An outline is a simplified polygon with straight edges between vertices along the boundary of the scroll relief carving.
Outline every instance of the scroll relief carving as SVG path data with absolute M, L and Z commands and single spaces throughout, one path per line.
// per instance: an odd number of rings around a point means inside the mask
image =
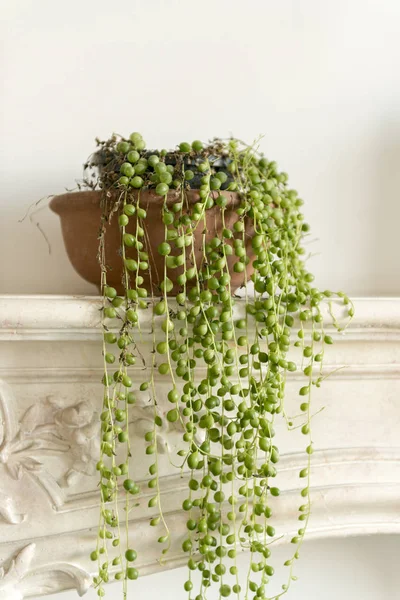
M 84 400 L 67 407 L 62 401 L 49 397 L 34 404 L 25 412 L 19 422 L 15 412 L 16 401 L 8 384 L 0 380 L 0 473 L 2 484 L 2 491 L 0 495 L 0 520 L 12 524 L 22 523 L 26 515 L 20 514 L 14 503 L 13 499 L 7 492 L 7 480 L 20 480 L 24 477 L 29 477 L 44 489 L 56 506 L 61 506 L 64 501 L 63 488 L 70 486 L 82 475 L 94 475 L 99 452 L 98 429 L 98 417 L 90 403 Z M 55 476 L 46 467 L 46 457 L 59 455 L 63 457 L 60 463 L 63 472 Z
M 26 594 L 33 595 L 44 595 L 64 589 L 75 588 L 81 597 L 89 589 L 92 580 L 88 573 L 75 565 L 61 562 L 50 563 L 37 567 L 33 565 L 36 549 L 36 545 L 32 543 L 24 547 L 0 568 L 0 600 L 22 600 Z
M 154 409 L 152 404 L 136 405 L 130 409 L 130 431 L 141 439 L 143 439 L 145 433 L 152 429 L 154 425 Z M 179 444 L 181 439 L 182 427 L 180 420 L 174 423 L 170 423 L 166 418 L 163 418 L 162 424 L 157 430 L 157 449 L 160 454 L 173 454 L 175 448 L 173 432 L 179 433 L 177 439 Z M 197 444 L 201 445 L 205 438 L 205 433 L 201 430 L 197 430 L 194 439 Z M 183 424 L 188 420 L 181 415 Z

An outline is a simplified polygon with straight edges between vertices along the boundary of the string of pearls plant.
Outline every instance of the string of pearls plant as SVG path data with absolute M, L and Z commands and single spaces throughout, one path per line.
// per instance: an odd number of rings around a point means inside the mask
M 321 385 L 324 351 L 333 339 L 325 333 L 321 304 L 333 295 L 344 301 L 350 320 L 355 310 L 345 293 L 322 292 L 313 285 L 314 276 L 305 269 L 303 239 L 309 230 L 301 212 L 302 200 L 287 184 L 288 177 L 253 147 L 234 139 L 180 144 L 176 151 L 147 151 L 142 136 L 135 132 L 127 139 L 116 136 L 99 144 L 88 165 L 99 175 L 86 183 L 102 191 L 102 217 L 99 256 L 103 297 L 102 317 L 104 370 L 104 394 L 101 418 L 101 454 L 99 462 L 101 504 L 96 548 L 90 556 L 100 566 L 94 584 L 100 597 L 105 595 L 104 584 L 113 578 L 123 581 L 123 598 L 127 596 L 128 581 L 138 577 L 135 561 L 140 550 L 131 546 L 128 533 L 129 513 L 140 491 L 135 479 L 135 459 L 130 454 L 129 409 L 137 401 L 128 369 L 140 358 L 140 325 L 143 311 L 152 311 L 153 352 L 139 389 L 148 392 L 154 410 L 154 422 L 145 435 L 146 454 L 153 457 L 146 486 L 154 492 L 148 505 L 158 513 L 149 522 L 161 532 L 158 538 L 161 556 L 168 552 L 172 535 L 163 512 L 157 438 L 164 419 L 182 428 L 181 464 L 176 468 L 189 470 L 187 496 L 181 508 L 187 515 L 187 534 L 181 547 L 187 555 L 188 577 L 183 584 L 189 599 L 203 600 L 211 586 L 217 586 L 219 599 L 235 595 L 240 599 L 276 600 L 286 593 L 295 577 L 293 570 L 303 542 L 310 515 L 310 465 L 313 448 L 311 434 L 311 400 L 313 387 Z M 274 430 L 277 419 L 285 419 L 289 429 L 300 428 L 305 440 L 305 461 L 299 474 L 303 483 L 298 513 L 299 529 L 291 541 L 293 549 L 285 563 L 288 574 L 278 593 L 270 594 L 268 584 L 275 572 L 269 561 L 276 534 L 270 500 L 281 493 L 274 481 L 279 467 L 279 444 Z M 300 426 L 285 412 L 285 385 L 287 372 L 295 371 L 298 366 L 287 358 L 291 347 L 300 347 L 303 357 L 304 384 L 299 389 Z M 120 232 L 121 290 L 107 284 L 106 229 L 117 218 Z M 164 235 L 153 253 L 151 229 L 155 224 L 146 222 L 149 207 L 157 211 Z M 248 572 L 242 588 L 235 557 L 242 547 L 249 552 Z M 167 398 L 158 398 L 154 378 L 158 372 L 170 383 Z M 238 284 L 244 289 L 245 311 L 237 317 L 234 291 Z M 205 377 L 200 381 L 195 372 L 202 366 Z M 109 325 L 118 318 L 118 331 Z M 171 404 L 165 415 L 160 405 Z

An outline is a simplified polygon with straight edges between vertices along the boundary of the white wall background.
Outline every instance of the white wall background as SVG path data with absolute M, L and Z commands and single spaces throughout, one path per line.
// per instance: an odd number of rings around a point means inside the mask
M 264 133 L 263 150 L 290 174 L 290 180 L 306 200 L 306 215 L 313 228 L 308 250 L 318 255 L 311 260 L 320 286 L 345 290 L 352 295 L 400 294 L 400 271 L 397 246 L 400 217 L 400 3 L 396 0 L 247 0 L 185 0 L 120 0 L 114 3 L 107 0 L 0 0 L 2 19 L 1 159 L 0 293 L 94 293 L 96 288 L 80 280 L 67 262 L 57 217 L 44 208 L 33 220 L 17 224 L 30 204 L 47 195 L 73 187 L 96 136 L 104 137 L 115 132 L 141 131 L 151 147 L 169 147 L 181 141 L 231 134 L 250 140 Z M 49 240 L 52 254 L 35 224 L 38 219 Z
M 269 157 L 277 160 L 306 201 L 306 215 L 312 226 L 311 261 L 320 286 L 345 290 L 352 295 L 400 295 L 399 239 L 400 207 L 400 3 L 396 0 L 279 0 L 201 0 L 151 0 L 106 0 L 0 0 L 2 57 L 0 177 L 0 293 L 95 293 L 95 288 L 81 280 L 69 265 L 62 242 L 58 219 L 45 208 L 19 224 L 27 208 L 42 197 L 71 188 L 82 173 L 81 166 L 94 147 L 93 140 L 117 132 L 141 131 L 151 147 L 168 147 L 185 140 L 233 134 L 250 141 L 264 133 L 262 146 Z M 395 536 L 310 543 L 298 568 L 301 578 L 290 597 L 302 600 L 307 598 L 372 600 L 398 597 L 399 577 L 398 571 L 399 541 Z M 183 574 L 175 570 L 138 581 L 132 597 L 185 598 L 179 584 Z M 37 226 L 37 221 L 50 242 L 51 254 Z

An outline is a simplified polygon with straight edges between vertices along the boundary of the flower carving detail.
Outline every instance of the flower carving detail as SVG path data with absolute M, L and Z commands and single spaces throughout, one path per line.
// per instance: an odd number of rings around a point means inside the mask
M 130 426 L 132 432 L 138 437 L 143 438 L 144 434 L 154 427 L 154 408 L 152 404 L 145 405 L 136 405 L 130 409 Z M 175 431 L 181 433 L 182 431 L 182 423 L 186 423 L 186 419 L 180 412 L 180 420 L 170 423 L 166 418 L 162 418 L 162 425 L 157 428 L 157 449 L 160 454 L 168 453 L 172 453 L 172 438 L 170 434 Z M 195 438 L 196 443 L 199 445 L 204 441 L 204 435 L 201 431 L 196 433 Z
M 49 397 L 29 407 L 18 422 L 13 408 L 16 404 L 9 386 L 0 381 L 0 465 L 3 464 L 6 472 L 13 480 L 20 480 L 25 474 L 38 482 L 51 497 L 56 506 L 62 504 L 62 488 L 70 485 L 81 475 L 93 475 L 99 450 L 98 431 L 98 416 L 88 401 L 84 400 L 67 407 L 58 400 Z M 49 455 L 63 454 L 66 460 L 61 463 L 66 465 L 63 473 L 57 478 L 46 470 L 44 458 Z M 10 500 L 0 495 L 0 518 L 15 524 L 22 521 L 24 516 L 18 514 L 10 504 Z

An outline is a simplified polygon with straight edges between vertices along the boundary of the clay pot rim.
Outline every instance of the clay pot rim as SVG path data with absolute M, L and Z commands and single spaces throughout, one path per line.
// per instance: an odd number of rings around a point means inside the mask
M 49 204 L 50 209 L 57 214 L 61 214 L 67 211 L 83 210 L 87 210 L 88 206 L 93 205 L 99 205 L 101 194 L 101 190 L 87 190 L 83 191 L 71 192 L 54 196 Z M 146 203 L 157 203 L 162 207 L 162 196 L 156 194 L 155 190 L 147 189 L 142 191 L 146 196 Z M 211 192 L 211 194 L 215 199 L 220 193 L 226 196 L 230 195 L 233 205 L 239 204 L 240 199 L 237 192 L 220 190 Z M 194 204 L 200 200 L 199 190 L 192 189 L 186 191 L 188 204 Z M 180 191 L 171 190 L 168 194 L 167 203 L 173 202 L 180 198 Z
M 70 192 L 54 196 L 51 200 L 49 204 L 50 209 L 57 214 L 60 214 L 70 209 L 77 210 L 85 209 L 91 204 L 95 205 L 99 203 L 100 195 L 100 191 L 86 190 L 87 191 Z

